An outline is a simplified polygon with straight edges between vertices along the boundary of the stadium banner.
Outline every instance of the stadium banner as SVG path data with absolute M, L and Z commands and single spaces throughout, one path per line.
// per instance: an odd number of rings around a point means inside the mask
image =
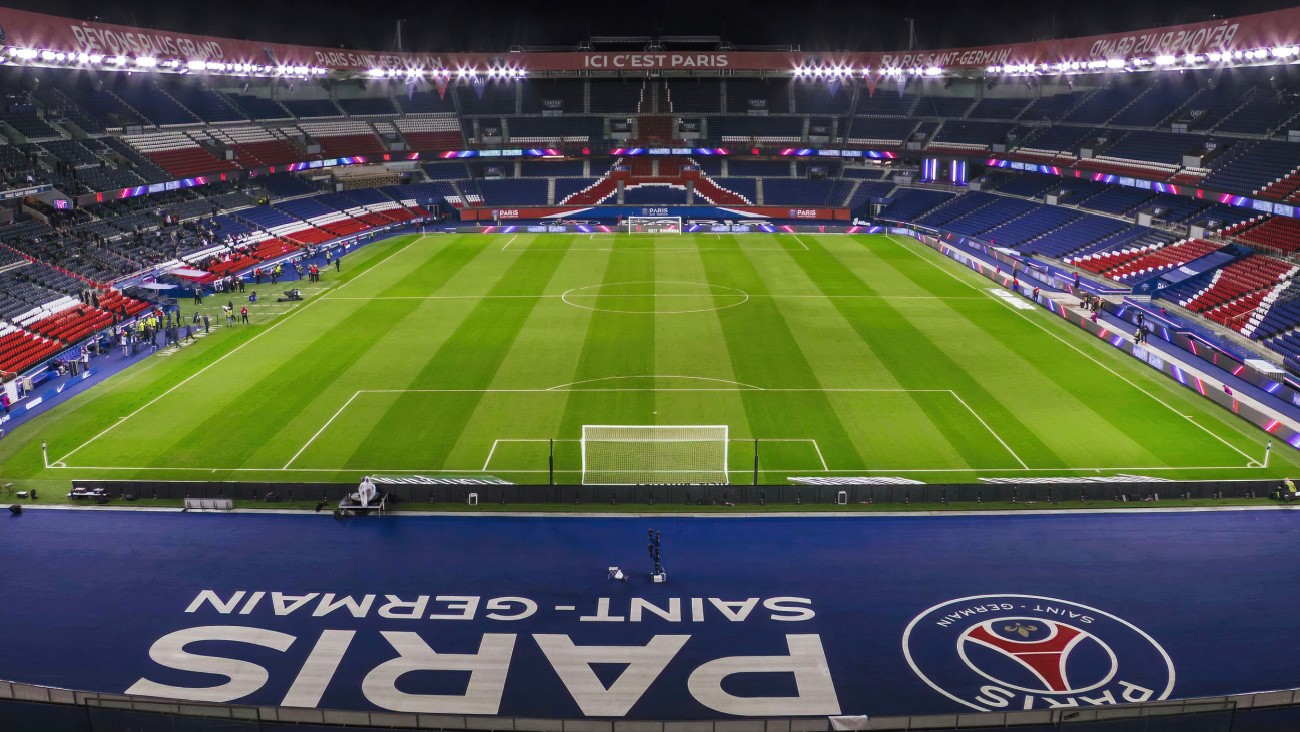
M 0 191 L 0 200 L 10 200 L 24 198 L 33 196 L 53 190 L 53 186 L 46 184 L 41 184 L 19 189 Z
M 1007 483 L 993 476 L 978 483 L 909 483 L 895 478 L 890 481 L 861 479 L 851 485 L 829 480 L 787 485 L 633 485 L 611 486 L 565 484 L 549 485 L 510 484 L 492 476 L 482 476 L 477 484 L 464 477 L 439 481 L 404 474 L 371 476 L 380 491 L 388 494 L 389 508 L 408 503 L 413 506 L 466 505 L 474 493 L 480 505 L 555 504 L 605 506 L 624 504 L 713 506 L 786 504 L 811 506 L 837 504 L 840 492 L 845 492 L 846 505 L 871 504 L 942 504 L 952 502 L 988 502 L 1039 501 L 1050 503 L 1089 501 L 1112 502 L 1141 501 L 1152 494 L 1187 495 L 1189 499 L 1264 497 L 1278 486 L 1278 480 L 1180 481 L 1141 475 L 1128 475 L 1105 480 L 1041 475 L 1036 479 L 1019 478 Z M 238 501 L 265 501 L 269 494 L 274 502 L 326 500 L 330 506 L 357 491 L 357 483 L 289 483 L 225 481 L 114 480 L 74 479 L 70 483 L 77 494 L 103 489 L 114 503 L 139 499 L 229 498 Z
M 994 65 L 1102 61 L 1129 56 L 1173 55 L 1271 48 L 1300 42 L 1300 8 L 1158 28 L 1060 40 L 921 51 L 840 53 L 718 51 L 714 52 L 662 51 L 623 52 L 606 51 L 511 53 L 421 53 L 366 51 L 241 40 L 80 20 L 0 7 L 0 20 L 6 45 L 61 52 L 110 54 L 233 64 L 316 67 L 335 71 L 364 73 L 379 68 L 435 70 L 521 68 L 529 72 L 750 71 L 790 72 L 803 66 L 868 68 L 872 69 L 930 67 L 973 69 Z
M 761 206 L 744 207 L 683 206 L 625 206 L 474 208 L 460 209 L 461 220 L 492 222 L 522 220 L 577 219 L 617 220 L 632 217 L 681 217 L 685 219 L 718 219 L 723 220 L 754 219 L 829 221 L 850 221 L 850 210 L 841 208 Z

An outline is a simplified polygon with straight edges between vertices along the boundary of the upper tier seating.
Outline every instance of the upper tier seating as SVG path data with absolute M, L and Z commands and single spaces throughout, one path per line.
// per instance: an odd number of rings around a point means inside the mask
M 239 121 L 247 121 L 248 115 L 222 95 L 207 88 L 194 81 L 179 81 L 165 85 L 164 89 L 191 113 L 208 123 Z
M 331 99 L 285 99 L 279 103 L 294 116 L 300 118 L 335 117 L 342 116 L 342 111 Z
M 529 115 L 537 115 L 547 111 L 569 114 L 579 114 L 584 112 L 584 81 L 580 79 L 535 79 L 521 85 L 522 101 L 522 113 Z M 559 110 L 553 109 L 554 105 L 548 106 L 547 101 L 559 102 Z
M 456 110 L 452 95 L 449 90 L 444 94 L 440 95 L 435 91 L 416 91 L 410 94 L 399 94 L 395 99 L 397 106 L 404 114 L 454 114 Z
M 455 150 L 464 148 L 465 144 L 459 123 L 454 115 L 438 115 L 436 116 L 411 116 L 397 119 L 394 123 L 411 150 L 422 151 Z
M 1129 106 L 1118 113 L 1110 120 L 1109 124 L 1119 126 L 1154 127 L 1171 116 L 1180 107 L 1187 103 L 1191 94 L 1195 92 L 1195 82 L 1190 89 L 1176 77 L 1169 77 L 1154 85 L 1135 99 Z
M 371 116 L 394 115 L 397 111 L 391 98 L 386 97 L 358 97 L 354 98 L 338 98 L 338 106 L 350 116 Z
M 258 96 L 239 94 L 233 94 L 229 96 L 231 101 L 253 120 L 266 121 L 289 119 L 294 115 L 278 101 Z
M 1232 192 L 1251 193 L 1262 189 L 1296 171 L 1300 166 L 1300 145 L 1274 141 L 1240 143 L 1223 155 L 1223 159 L 1214 161 L 1212 172 L 1201 182 L 1204 187 Z
M 1053 95 L 1041 97 L 1032 101 L 1018 119 L 1029 121 L 1060 121 L 1066 113 L 1078 104 L 1085 93 L 1081 92 L 1073 92 L 1069 93 L 1058 93 Z
M 907 118 L 873 117 L 856 117 L 849 122 L 848 133 L 848 141 L 850 145 L 857 147 L 897 148 L 910 139 L 918 126 L 917 120 Z
M 1009 98 L 987 97 L 978 101 L 970 110 L 967 116 L 972 119 L 990 119 L 1013 120 L 1020 116 L 1027 109 L 1031 102 L 1028 98 Z
M 174 178 L 187 178 L 224 171 L 233 171 L 239 168 L 234 162 L 218 158 L 183 132 L 173 131 L 130 136 L 125 138 L 128 143 L 163 168 Z
M 692 79 L 688 80 L 664 80 L 665 93 L 662 98 L 670 102 L 667 110 L 661 105 L 660 112 L 707 114 L 724 112 L 722 103 L 721 82 L 710 79 Z
M 382 141 L 368 123 L 357 120 L 338 120 L 326 122 L 305 122 L 298 125 L 299 129 L 321 145 L 321 156 L 328 158 L 364 155 L 381 155 L 387 152 Z
M 476 83 L 452 83 L 451 90 L 455 93 L 462 112 L 466 115 L 491 115 L 514 114 L 516 110 L 516 96 L 518 92 L 518 85 L 512 81 L 480 78 Z
M 1293 93 L 1288 94 L 1274 93 L 1261 89 L 1253 98 L 1222 119 L 1214 128 L 1218 132 L 1242 134 L 1271 134 L 1295 118 L 1300 112 L 1300 97 Z
M 735 114 L 748 114 L 753 108 L 752 103 L 761 102 L 770 114 L 790 112 L 790 92 L 791 82 L 785 80 L 763 79 L 732 78 L 727 81 L 727 112 Z M 593 95 L 597 85 L 593 84 Z M 593 103 L 593 111 L 597 111 Z

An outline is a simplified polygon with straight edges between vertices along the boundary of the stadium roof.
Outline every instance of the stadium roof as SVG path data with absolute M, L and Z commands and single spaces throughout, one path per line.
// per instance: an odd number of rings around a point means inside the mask
M 640 74 L 663 72 L 702 73 L 767 73 L 826 78 L 1008 74 L 1050 74 L 1300 63 L 1300 7 L 1245 16 L 1071 39 L 903 52 L 828 52 L 673 49 L 651 40 L 645 50 L 609 50 L 597 46 L 575 51 L 464 53 L 364 51 L 242 40 L 85 21 L 12 9 L 1 9 L 0 63 L 15 65 L 258 76 L 468 79 L 487 77 L 508 79 L 539 74 L 605 73 Z

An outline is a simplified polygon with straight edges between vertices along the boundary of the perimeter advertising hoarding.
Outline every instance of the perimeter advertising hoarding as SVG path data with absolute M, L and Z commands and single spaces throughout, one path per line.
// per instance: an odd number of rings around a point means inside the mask
M 594 206 L 590 207 L 516 207 L 459 209 L 461 220 L 489 222 L 572 218 L 614 220 L 621 218 L 654 216 L 690 219 L 716 219 L 721 220 L 754 219 L 829 221 L 850 221 L 850 210 L 841 208 L 764 206 L 742 207 L 687 206 Z

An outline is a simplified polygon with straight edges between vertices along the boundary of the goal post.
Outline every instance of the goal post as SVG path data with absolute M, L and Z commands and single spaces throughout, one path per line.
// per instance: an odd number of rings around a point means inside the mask
M 587 485 L 689 484 L 728 484 L 727 469 L 729 428 L 725 425 L 696 426 L 626 425 L 583 425 L 581 442 L 582 468 L 582 484 Z
M 682 218 L 661 216 L 656 217 L 638 216 L 630 216 L 625 221 L 628 233 L 635 234 L 682 234 Z

